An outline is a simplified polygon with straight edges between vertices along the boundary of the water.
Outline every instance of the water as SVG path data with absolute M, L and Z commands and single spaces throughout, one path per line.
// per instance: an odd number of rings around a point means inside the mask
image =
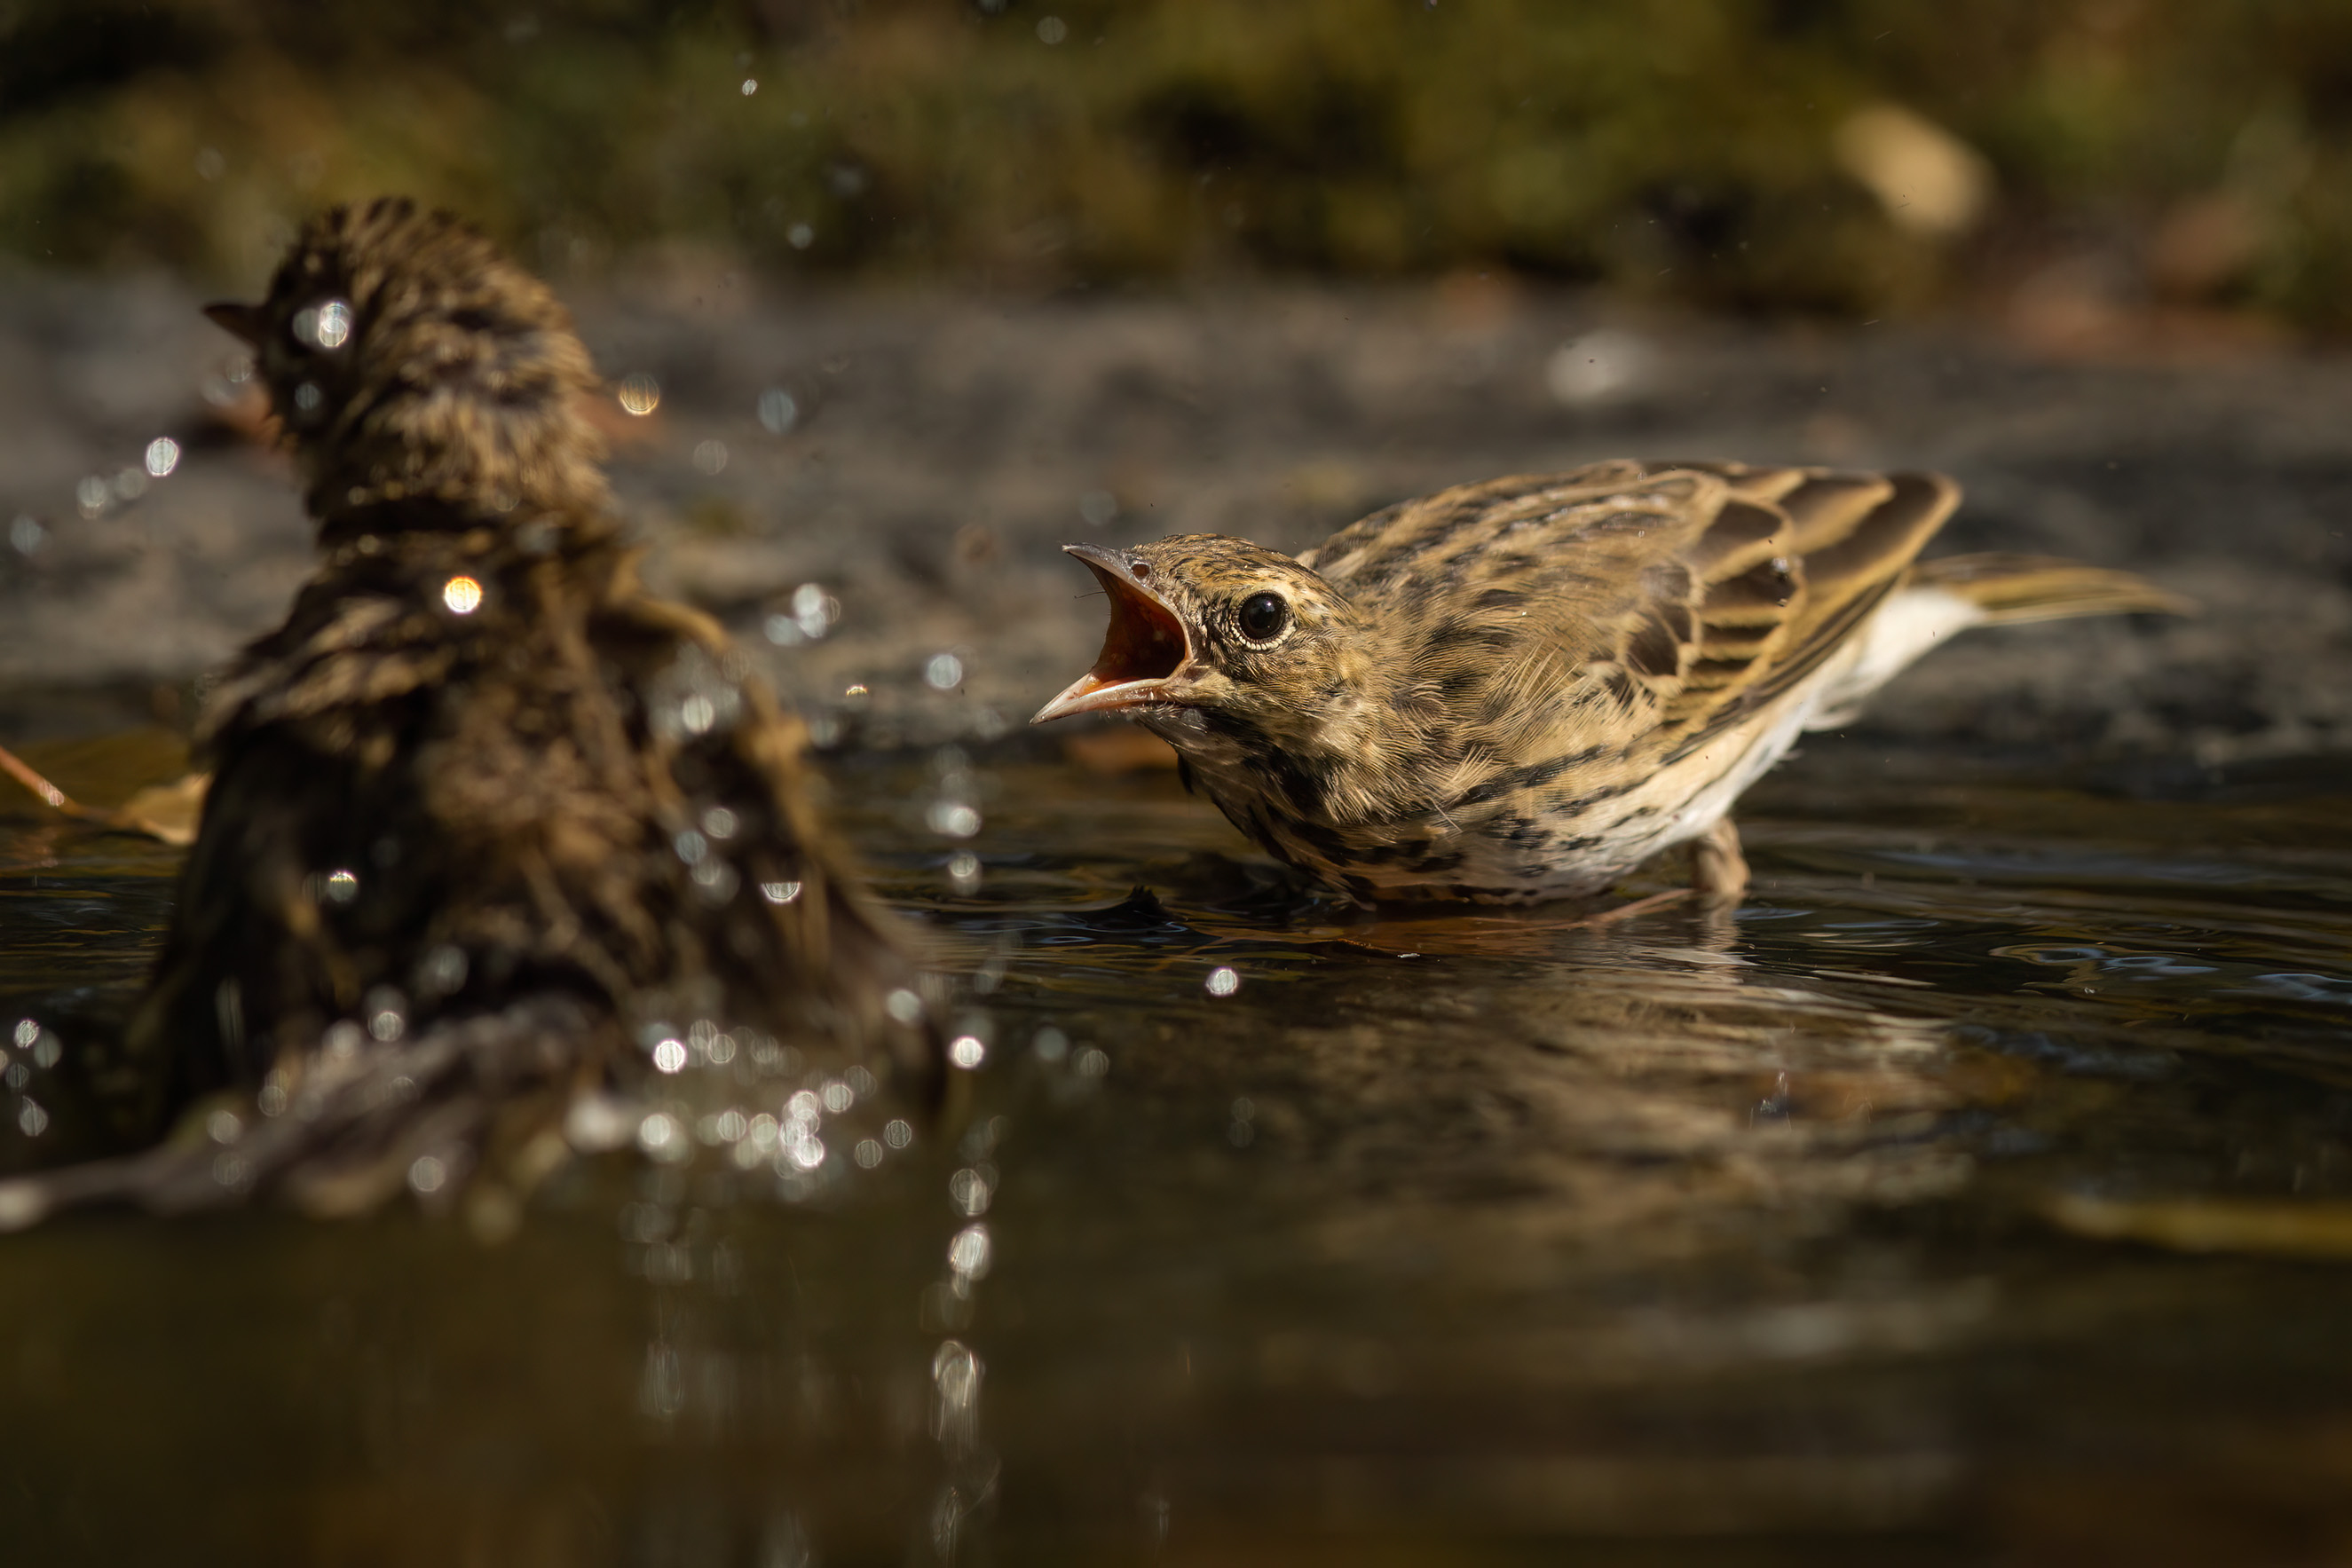
M 1722 1563 L 2328 1561 L 2352 1533 L 2352 1423 L 2343 1395 L 2352 1284 L 2352 775 L 2337 761 L 2095 771 L 1853 740 L 1820 743 L 1752 795 L 1744 818 L 1758 887 L 1731 922 L 1674 907 L 1601 928 L 1560 910 L 1379 918 L 1304 899 L 1163 774 L 1103 780 L 1015 747 L 974 753 L 981 832 L 950 841 L 924 822 L 934 758 L 841 762 L 836 790 L 877 876 L 966 977 L 987 1051 L 970 1121 L 885 1164 L 823 1211 L 761 1199 L 716 1161 L 680 1173 L 615 1158 L 567 1171 L 500 1246 L 404 1209 L 339 1225 L 257 1212 L 190 1224 L 86 1216 L 0 1241 L 0 1385 L 8 1553 L 21 1561 L 553 1563 Z M 0 1002 L 76 1040 L 121 1016 L 166 916 L 173 852 L 10 812 L 0 820 Z M 151 733 L 40 757 L 96 799 L 169 772 L 169 743 Z M 949 1247 L 984 1225 L 988 1264 L 958 1295 Z M 73 1128 L 29 1140 L 0 1123 L 0 1155 L 39 1158 Z

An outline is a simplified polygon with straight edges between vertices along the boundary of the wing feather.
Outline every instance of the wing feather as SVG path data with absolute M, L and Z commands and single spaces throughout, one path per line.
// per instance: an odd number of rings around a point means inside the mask
M 1519 476 L 1456 488 L 1375 513 L 1302 558 L 1340 590 L 1418 628 L 1410 653 L 1423 674 L 1480 691 L 1465 716 L 1500 723 L 1547 674 L 1586 726 L 1597 700 L 1618 709 L 1625 745 L 1685 749 L 1790 691 L 1838 648 L 1903 575 L 1957 502 L 1957 487 L 1939 476 L 1845 473 L 1802 467 L 1610 462 L 1550 476 Z

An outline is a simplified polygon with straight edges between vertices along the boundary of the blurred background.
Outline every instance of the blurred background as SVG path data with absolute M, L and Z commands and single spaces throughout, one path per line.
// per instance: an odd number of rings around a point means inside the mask
M 680 243 L 714 247 L 775 275 L 885 277 L 1040 289 L 1244 274 L 1396 279 L 1488 268 L 1714 308 L 1864 319 L 1955 309 L 1990 314 L 2034 335 L 2090 337 L 2150 313 L 2216 314 L 2236 331 L 2340 329 L 2352 270 L 2352 6 L 2327 0 L 2000 0 L 1929 11 L 1901 0 L 1304 0 L 1274 7 L 1234 0 L 641 0 L 383 5 L 310 0 L 16 0 L 0 12 L 0 245 L 30 260 L 113 268 L 155 263 L 219 282 L 249 278 L 271 262 L 293 218 L 327 201 L 396 188 L 467 212 L 553 273 L 593 277 Z

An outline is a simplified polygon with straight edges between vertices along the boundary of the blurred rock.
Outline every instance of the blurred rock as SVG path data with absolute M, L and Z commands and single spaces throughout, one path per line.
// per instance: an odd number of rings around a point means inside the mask
M 722 615 L 841 744 L 902 746 L 1008 733 L 1094 657 L 1102 632 L 1101 601 L 1057 546 L 1215 530 L 1301 549 L 1360 512 L 1451 483 L 1630 453 L 1945 467 L 1970 492 L 1938 549 L 2037 549 L 2142 570 L 2208 604 L 2198 622 L 2061 625 L 1972 635 L 1919 665 L 1865 721 L 1885 733 L 1973 736 L 1996 744 L 2230 757 L 2352 748 L 2352 359 L 2220 350 L 2182 364 L 2059 362 L 1969 334 L 1882 327 L 1843 332 L 1660 318 L 1632 324 L 1589 296 L 1518 290 L 1485 293 L 1469 325 L 1432 289 L 1284 289 L 1022 302 L 933 295 L 745 292 L 724 314 L 673 312 L 674 277 L 658 291 L 575 298 L 581 325 L 607 375 L 658 382 L 658 414 L 614 414 L 616 485 L 648 546 L 648 579 Z M 21 276 L 0 299 L 0 716 L 53 712 L 56 693 L 110 686 L 136 692 L 196 676 L 278 618 L 309 567 L 309 533 L 282 462 L 222 427 L 205 394 L 231 356 L 188 290 L 152 277 L 115 283 Z M 1638 343 L 1653 389 L 1635 398 L 1561 399 L 1563 345 Z M 114 485 L 165 434 L 184 448 L 177 468 L 128 498 Z M 925 685 L 927 660 L 956 649 L 963 677 L 949 691 Z

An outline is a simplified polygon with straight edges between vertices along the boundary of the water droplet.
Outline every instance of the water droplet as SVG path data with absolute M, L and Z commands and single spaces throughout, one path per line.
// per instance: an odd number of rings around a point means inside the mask
M 407 1185 L 420 1196 L 428 1196 L 441 1189 L 447 1180 L 447 1166 L 439 1157 L 428 1155 L 420 1156 L 412 1163 L 407 1173 Z
M 36 1067 L 45 1071 L 57 1065 L 62 1055 L 62 1042 L 60 1037 L 53 1030 L 43 1030 L 37 1038 L 31 1049 L 31 1060 Z
M 853 1158 L 861 1168 L 871 1169 L 879 1165 L 885 1156 L 885 1150 L 882 1144 L 873 1138 L 866 1138 L 857 1143 L 853 1153 Z
M 717 476 L 726 468 L 729 459 L 728 449 L 723 442 L 714 439 L 707 439 L 698 444 L 693 452 L 693 465 L 706 475 Z
M 951 884 L 959 894 L 971 894 L 979 889 L 982 877 L 982 865 L 978 856 L 969 851 L 959 851 L 949 857 L 946 869 Z
M 641 417 L 651 414 L 658 406 L 663 393 L 657 380 L 650 374 L 640 371 L 626 376 L 621 382 L 616 394 L 621 406 L 629 414 Z
M 352 317 L 349 304 L 340 299 L 329 299 L 318 305 L 299 310 L 292 319 L 291 329 L 296 340 L 307 346 L 326 350 L 338 350 L 347 340 L 352 329 Z
M 739 827 L 739 820 L 732 810 L 722 806 L 713 806 L 702 814 L 701 822 L 703 831 L 711 840 L 722 841 L 732 838 Z
M 14 519 L 9 529 L 9 539 L 12 546 L 22 555 L 30 556 L 41 549 L 47 538 L 47 530 L 37 518 L 26 514 L 19 514 Z
M 430 994 L 446 996 L 454 994 L 463 988 L 469 969 L 469 961 L 465 952 L 455 946 L 444 944 L 434 947 L 421 962 L 419 973 L 419 988 Z
M 747 78 L 742 81 L 740 89 L 741 95 L 747 98 L 754 95 L 758 89 L 759 82 L 754 78 Z
M 808 250 L 815 238 L 814 228 L 809 225 L 803 222 L 792 224 L 787 230 L 787 240 L 794 249 Z
M 1097 1079 L 1106 1076 L 1110 1068 L 1110 1061 L 1107 1053 L 1095 1047 L 1087 1047 L 1078 1052 L 1072 1065 L 1080 1077 Z
M 979 831 L 982 824 L 981 813 L 973 807 L 960 801 L 940 800 L 933 803 L 926 812 L 926 821 L 934 831 L 951 838 L 970 838 Z
M 989 1207 L 992 1195 L 992 1184 L 980 1170 L 967 1167 L 955 1172 L 949 1180 L 950 1197 L 958 1211 L 965 1216 L 975 1218 L 985 1213 Z
M 781 881 L 777 882 L 764 882 L 760 884 L 762 897 L 771 904 L 780 905 L 792 903 L 800 896 L 803 885 L 799 881 Z
M 94 518 L 103 511 L 112 498 L 111 489 L 102 476 L 87 476 L 77 483 L 75 493 L 78 507 L 85 518 Z
M 330 873 L 324 880 L 322 889 L 324 896 L 329 902 L 340 905 L 348 905 L 356 900 L 360 890 L 360 881 L 356 873 L 347 869 L 339 869 Z
M 988 1227 L 976 1223 L 959 1232 L 951 1241 L 948 1249 L 948 1260 L 951 1269 L 959 1275 L 970 1281 L 985 1277 L 992 1264 L 992 1244 Z
M 657 1159 L 677 1158 L 687 1152 L 684 1130 L 676 1119 L 665 1113 L 654 1112 L 645 1116 L 637 1127 L 637 1141 L 643 1151 Z
M 730 903 L 740 886 L 740 876 L 732 865 L 719 857 L 711 855 L 694 866 L 690 875 L 705 903 L 716 907 Z
M 912 989 L 898 988 L 889 993 L 885 1003 L 886 1009 L 892 1019 L 903 1025 L 911 1026 L 921 1020 L 925 1013 L 925 1007 L 919 996 Z
M 1066 40 L 1068 35 L 1068 26 L 1058 16 L 1048 16 L 1040 19 L 1036 26 L 1036 35 L 1040 40 L 1048 46 L 1058 46 Z
M 914 1134 L 911 1124 L 902 1119 L 893 1119 L 886 1124 L 883 1135 L 889 1148 L 902 1150 L 909 1146 L 913 1141 Z
M 17 1124 L 23 1134 L 28 1137 L 38 1137 L 44 1134 L 49 1124 L 49 1117 L 46 1110 L 28 1098 L 23 1101 L 18 1113 Z
M 1033 1039 L 1033 1049 L 1039 1059 L 1048 1063 L 1059 1063 L 1066 1058 L 1069 1049 L 1069 1042 L 1066 1035 L 1057 1029 L 1048 1026 L 1038 1030 Z
M 698 736 L 709 733 L 717 722 L 717 707 L 711 697 L 700 693 L 694 693 L 685 698 L 679 706 L 679 722 L 688 732 Z
M 206 1120 L 206 1133 L 213 1142 L 225 1145 L 235 1144 L 244 1132 L 243 1124 L 233 1111 L 224 1108 L 214 1111 Z
M 803 636 L 813 640 L 822 639 L 840 616 L 840 602 L 817 583 L 804 583 L 795 589 L 791 600 L 791 612 Z
M 924 676 L 926 683 L 936 690 L 944 691 L 951 690 L 962 683 L 965 672 L 961 659 L 950 651 L 934 654 L 926 664 Z
M 975 1036 L 961 1035 L 953 1040 L 949 1046 L 950 1060 L 958 1067 L 969 1070 L 977 1069 L 986 1058 L 986 1045 Z
M 163 435 L 150 442 L 144 452 L 144 467 L 149 476 L 158 478 L 167 476 L 175 471 L 181 457 L 181 449 L 177 441 Z
M 951 1339 L 943 1342 L 935 1353 L 932 1366 L 935 1385 L 943 1403 L 952 1408 L 968 1408 L 977 1398 L 983 1373 L 979 1359 L 966 1345 Z
M 450 578 L 444 586 L 441 598 L 445 605 L 452 613 L 462 616 L 473 613 L 482 603 L 484 595 L 481 584 L 473 577 L 461 575 Z
M 600 1094 L 586 1094 L 575 1099 L 566 1110 L 563 1127 L 564 1135 L 573 1147 L 585 1153 L 598 1153 L 618 1148 L 629 1141 L 636 1126 L 628 1113 L 612 1099 Z
M 783 435 L 795 427 L 799 415 L 798 403 L 791 392 L 782 388 L 770 388 L 761 392 L 755 404 L 761 424 L 772 434 Z
M 298 412 L 305 415 L 314 414 L 323 403 L 323 392 L 315 382 L 306 381 L 299 385 L 294 393 L 293 402 Z
M 652 1051 L 653 1064 L 658 1071 L 667 1074 L 674 1074 L 681 1071 L 688 1063 L 688 1052 L 685 1041 L 673 1038 L 667 1038 L 657 1042 Z
M 1205 982 L 1205 988 L 1211 996 L 1223 998 L 1234 994 L 1240 988 L 1241 977 L 1237 971 L 1229 967 L 1219 967 L 1212 970 Z
M 368 1032 L 379 1041 L 390 1042 L 401 1040 L 405 1029 L 404 998 L 397 990 L 389 987 L 378 987 L 369 992 L 363 1003 Z
M 1079 497 L 1078 509 L 1082 519 L 1089 526 L 1098 528 L 1106 526 L 1116 518 L 1119 510 L 1116 497 L 1111 491 L 1097 489 L 1086 492 Z
M 35 1019 L 26 1018 L 17 1021 L 13 1033 L 14 1043 L 20 1048 L 29 1048 L 38 1038 L 42 1031 L 42 1027 Z
M 665 1420 L 677 1416 L 685 1403 L 685 1375 L 675 1349 L 658 1341 L 649 1343 L 639 1391 L 639 1408 L 644 1415 Z

